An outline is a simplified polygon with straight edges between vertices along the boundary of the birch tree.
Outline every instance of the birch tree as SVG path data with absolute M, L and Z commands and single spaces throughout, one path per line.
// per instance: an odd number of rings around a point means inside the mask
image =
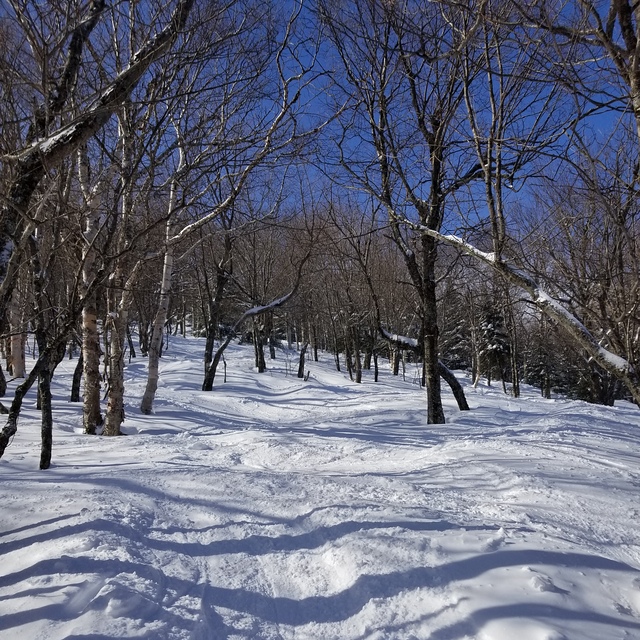
M 149 353 L 149 375 L 141 406 L 142 413 L 151 413 L 158 382 L 160 347 L 169 304 L 172 267 L 175 248 L 182 245 L 213 220 L 229 214 L 256 174 L 269 167 L 269 186 L 255 189 L 263 199 L 267 193 L 273 203 L 267 206 L 268 211 L 278 207 L 283 182 L 291 155 L 298 155 L 303 144 L 317 134 L 324 124 L 322 120 L 307 117 L 309 125 L 301 126 L 298 121 L 301 111 L 311 98 L 312 84 L 320 76 L 315 69 L 315 49 L 308 47 L 304 57 L 298 55 L 299 47 L 306 46 L 297 31 L 302 5 L 296 3 L 280 31 L 270 43 L 261 24 L 252 25 L 253 33 L 241 27 L 231 31 L 225 43 L 226 51 L 222 71 L 218 70 L 217 86 L 222 88 L 215 92 L 207 90 L 209 65 L 205 64 L 198 72 L 203 78 L 193 78 L 196 87 L 205 80 L 196 101 L 206 100 L 207 118 L 197 122 L 197 126 L 190 126 L 189 119 L 184 116 L 175 125 L 180 157 L 179 166 L 172 184 L 164 247 L 164 267 L 158 307 L 154 322 Z M 194 183 L 191 194 L 183 185 L 187 167 L 190 173 L 207 173 L 207 186 L 198 192 L 198 180 Z M 177 183 L 182 183 L 180 207 L 175 205 Z M 186 143 L 195 133 L 200 140 L 193 145 Z M 222 271 L 218 282 L 223 288 L 225 280 Z M 184 113 L 193 107 L 185 102 Z M 266 314 L 251 315 L 254 320 Z M 198 149 L 189 155 L 189 147 Z M 224 252 L 231 251 L 228 243 Z
M 139 82 L 150 65 L 169 49 L 186 22 L 194 0 L 179 0 L 167 24 L 132 54 L 130 64 L 105 86 L 71 123 L 61 124 L 56 119 L 73 94 L 81 70 L 83 50 L 105 9 L 105 0 L 93 0 L 70 32 L 66 49 L 68 54 L 60 72 L 59 81 L 50 83 L 33 115 L 33 124 L 28 131 L 24 146 L 4 159 L 12 165 L 13 175 L 6 197 L 2 203 L 2 228 L 0 232 L 0 309 L 6 309 L 15 284 L 15 273 L 19 262 L 20 248 L 24 246 L 32 230 L 29 221 L 29 205 L 34 192 L 48 169 L 54 167 L 80 147 L 85 141 L 102 128 Z M 28 36 L 32 34 L 32 25 L 22 20 L 30 12 L 16 0 L 12 6 L 17 20 L 24 26 Z
M 35 229 L 32 202 L 34 194 L 46 175 L 58 166 L 105 126 L 119 107 L 125 102 L 151 65 L 168 51 L 184 27 L 194 0 L 178 0 L 166 22 L 133 52 L 127 65 L 112 78 L 104 68 L 100 70 L 101 85 L 93 91 L 79 92 L 77 86 L 94 87 L 93 78 L 83 85 L 86 58 L 85 49 L 106 8 L 105 0 L 92 0 L 80 11 L 66 11 L 55 15 L 63 17 L 51 32 L 57 40 L 51 50 L 62 53 L 62 59 L 50 59 L 38 45 L 49 36 L 38 32 L 38 27 L 48 23 L 46 8 L 15 0 L 11 5 L 14 23 L 22 30 L 29 45 L 34 65 L 41 64 L 57 72 L 42 76 L 47 80 L 32 115 L 32 123 L 25 131 L 25 137 L 18 147 L 2 158 L 10 168 L 7 191 L 1 205 L 2 225 L 0 234 L 0 328 L 7 327 L 4 312 L 15 287 L 18 267 Z M 51 342 L 41 351 L 35 366 L 17 391 L 12 403 L 7 423 L 0 434 L 0 456 L 17 430 L 17 420 L 24 395 L 61 341 L 67 339 L 65 335 Z M 70 328 L 78 311 L 77 297 L 69 307 L 64 325 Z M 69 122 L 64 116 L 64 108 L 74 99 L 75 118 Z M 33 11 L 41 11 L 46 20 L 32 20 Z

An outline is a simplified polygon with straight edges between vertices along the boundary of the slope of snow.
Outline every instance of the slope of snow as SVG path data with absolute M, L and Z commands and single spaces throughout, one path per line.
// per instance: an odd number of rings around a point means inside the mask
M 312 374 L 306 383 L 290 374 L 298 369 L 295 355 L 281 352 L 265 374 L 254 373 L 251 347 L 229 347 L 228 381 L 209 393 L 200 392 L 202 341 L 173 339 L 161 362 L 161 379 L 153 416 L 143 416 L 136 410 L 144 389 L 146 362 L 139 358 L 127 366 L 127 437 L 107 438 L 81 435 L 81 406 L 66 402 L 74 361 L 64 361 L 57 370 L 53 468 L 39 472 L 39 426 L 34 396 L 29 395 L 16 437 L 0 461 L 0 638 L 37 640 L 120 638 L 176 639 L 268 639 L 591 640 L 640 639 L 640 532 L 638 503 L 640 411 L 628 404 L 607 408 L 561 399 L 545 400 L 530 388 L 516 401 L 497 388 L 465 385 L 472 412 L 458 413 L 452 398 L 446 396 L 447 426 L 426 426 L 424 397 L 413 369 L 405 381 L 382 370 L 379 384 L 366 374 L 361 386 L 334 370 L 331 356 L 307 364 Z

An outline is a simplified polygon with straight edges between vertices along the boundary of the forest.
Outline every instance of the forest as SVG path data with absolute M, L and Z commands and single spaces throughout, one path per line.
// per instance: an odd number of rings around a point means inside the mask
M 205 336 L 201 390 L 215 393 L 224 376 L 225 350 L 234 339 L 253 344 L 257 372 L 267 370 L 279 344 L 299 349 L 298 377 L 322 350 L 334 354 L 336 367 L 357 382 L 383 358 L 399 376 L 409 363 L 420 363 L 427 423 L 443 423 L 442 384 L 451 385 L 461 410 L 467 408 L 464 393 L 451 371 L 463 369 L 518 398 L 521 383 L 607 406 L 620 398 L 640 404 L 640 241 L 638 189 L 640 185 L 640 6 L 629 1 L 393 0 L 236 1 L 188 0 L 4 0 L 0 5 L 0 141 L 2 195 L 0 227 L 0 390 L 4 396 L 8 379 L 21 380 L 12 397 L 4 399 L 5 424 L 0 433 L 0 457 L 14 438 L 24 395 L 36 384 L 42 417 L 41 469 L 50 466 L 53 420 L 51 381 L 64 357 L 77 361 L 70 400 L 83 403 L 83 433 L 118 436 L 124 421 L 125 371 L 134 358 L 148 360 L 148 375 L 140 412 L 152 414 L 163 348 L 169 334 Z

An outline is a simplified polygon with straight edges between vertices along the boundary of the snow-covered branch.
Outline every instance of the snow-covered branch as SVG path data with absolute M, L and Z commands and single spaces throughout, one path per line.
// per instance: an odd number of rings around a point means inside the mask
M 418 340 L 410 337 L 404 336 L 397 334 L 393 334 L 384 329 L 385 328 L 380 327 L 380 331 L 385 339 L 399 346 L 412 350 L 416 350 L 419 347 Z
M 442 234 L 425 226 L 408 223 L 419 231 L 451 246 L 457 247 L 460 251 L 481 261 L 499 273 L 508 281 L 526 291 L 535 305 L 546 315 L 557 323 L 579 348 L 583 349 L 598 365 L 625 384 L 636 403 L 640 405 L 640 387 L 636 379 L 636 373 L 626 359 L 605 349 L 581 321 L 543 289 L 533 278 L 516 267 L 503 260 L 497 260 L 494 254 L 481 251 L 458 236 Z
M 15 164 L 15 178 L 9 189 L 1 211 L 3 217 L 0 244 L 0 307 L 4 308 L 15 284 L 10 267 L 15 249 L 15 238 L 30 203 L 32 196 L 46 171 L 56 166 L 77 149 L 104 126 L 116 110 L 131 93 L 151 64 L 168 50 L 184 26 L 195 0 L 179 0 L 168 24 L 132 56 L 130 65 L 113 80 L 87 109 L 72 122 L 62 127 L 47 137 L 36 140 L 20 152 L 10 158 Z M 89 37 L 86 28 L 82 37 Z

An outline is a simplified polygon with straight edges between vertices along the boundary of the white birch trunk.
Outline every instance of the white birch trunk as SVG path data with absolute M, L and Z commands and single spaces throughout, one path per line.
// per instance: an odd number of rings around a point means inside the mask
M 148 357 L 148 378 L 140 409 L 143 414 L 151 414 L 159 379 L 159 363 L 163 337 L 163 332 L 168 313 L 172 280 L 173 258 L 173 248 L 168 246 L 165 254 L 159 304 L 153 324 Z
M 116 436 L 121 435 L 121 426 L 124 420 L 124 342 L 126 338 L 126 324 L 128 320 L 128 313 L 122 304 L 118 304 L 115 310 L 109 311 L 109 326 L 110 344 L 107 403 L 104 429 L 103 433 L 107 436 Z
M 114 276 L 114 286 L 109 299 L 108 319 L 109 343 L 110 349 L 108 358 L 107 393 L 107 402 L 103 435 L 111 436 L 123 435 L 120 428 L 125 419 L 124 402 L 124 383 L 126 332 L 128 321 L 128 310 L 133 304 L 133 293 L 138 271 L 143 262 L 139 261 L 132 270 L 129 277 L 125 282 L 122 266 L 118 267 Z
M 121 147 L 120 172 L 121 196 L 118 226 L 117 250 L 121 257 L 115 263 L 108 298 L 107 328 L 109 333 L 109 354 L 107 360 L 107 403 L 103 435 L 112 436 L 122 435 L 120 428 L 124 420 L 124 356 L 129 303 L 131 295 L 131 282 L 125 282 L 124 266 L 124 256 L 128 247 L 128 232 L 133 206 L 133 132 L 128 109 L 124 108 L 119 116 L 120 140 Z
M 148 357 L 148 374 L 146 387 L 141 403 L 140 409 L 143 414 L 151 414 L 159 379 L 159 363 L 162 345 L 163 333 L 168 314 L 174 257 L 174 243 L 171 242 L 173 234 L 173 222 L 172 217 L 175 209 L 176 197 L 178 185 L 178 177 L 185 166 L 185 155 L 181 146 L 179 166 L 171 184 L 168 207 L 168 216 L 165 231 L 165 249 L 162 279 L 158 306 L 152 328 Z
M 26 378 L 25 349 L 25 343 L 23 333 L 23 322 L 22 303 L 18 286 L 13 291 L 11 299 L 9 314 L 11 335 L 10 340 L 10 354 L 9 359 L 11 367 L 11 374 L 13 378 Z
M 85 222 L 83 254 L 82 292 L 85 298 L 82 313 L 82 344 L 83 368 L 83 429 L 85 434 L 93 435 L 102 421 L 100 402 L 101 383 L 100 374 L 100 341 L 97 322 L 96 297 L 95 293 L 87 294 L 97 271 L 96 267 L 97 249 L 95 245 L 101 226 L 101 217 L 99 209 L 100 193 L 110 176 L 110 171 L 92 188 L 89 183 L 89 160 L 85 151 L 81 150 L 78 154 L 79 181 L 83 194 L 87 211 Z

